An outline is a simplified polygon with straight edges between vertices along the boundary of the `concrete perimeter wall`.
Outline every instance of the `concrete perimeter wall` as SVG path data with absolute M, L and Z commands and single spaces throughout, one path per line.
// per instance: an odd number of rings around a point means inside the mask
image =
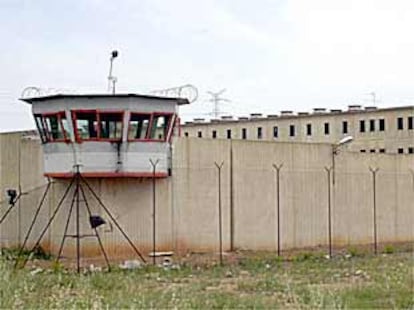
M 157 250 L 171 250 L 183 253 L 190 251 L 208 251 L 219 251 L 219 177 L 217 165 L 222 165 L 220 183 L 223 244 L 224 249 L 276 250 L 279 230 L 282 249 L 287 249 L 326 245 L 328 241 L 328 198 L 331 198 L 332 235 L 335 246 L 373 243 L 374 219 L 373 215 L 374 199 L 373 174 L 370 169 L 376 169 L 375 190 L 378 242 L 405 242 L 414 240 L 414 156 L 406 155 L 371 154 L 349 153 L 343 147 L 335 158 L 335 174 L 332 173 L 332 147 L 327 144 L 284 143 L 186 138 L 180 138 L 174 142 L 172 178 L 156 180 L 156 232 Z M 0 227 L 0 242 L 3 247 L 19 246 L 23 241 L 47 183 L 43 176 L 43 158 L 39 141 L 18 133 L 0 135 L 0 186 L 1 194 L 0 217 L 8 209 L 5 192 L 7 188 L 19 188 L 26 193 Z M 152 250 L 152 179 L 89 179 L 89 183 L 137 247 L 146 255 Z M 114 223 L 99 205 L 90 192 L 84 187 L 92 214 L 101 214 L 107 223 L 98 229 L 105 247 L 111 256 L 130 257 L 133 253 Z M 28 244 L 33 245 L 56 207 L 70 181 L 54 180 Z M 72 188 L 55 220 L 43 239 L 42 246 L 54 253 L 58 251 L 70 207 L 74 189 Z M 94 238 L 83 238 L 82 243 L 82 256 L 96 256 L 100 254 L 98 244 Z M 86 206 L 81 202 L 80 220 L 82 233 L 91 234 Z M 64 256 L 74 256 L 75 242 L 69 237 L 65 244 Z M 279 199 L 277 193 L 277 174 L 274 165 L 280 168 Z M 74 218 L 68 226 L 68 234 L 75 234 Z M 277 202 L 279 201 L 280 227 L 278 230 Z

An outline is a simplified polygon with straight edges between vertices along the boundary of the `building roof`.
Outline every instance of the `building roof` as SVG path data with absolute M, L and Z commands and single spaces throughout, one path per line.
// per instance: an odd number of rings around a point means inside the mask
M 100 98 L 136 98 L 151 99 L 164 100 L 175 101 L 179 105 L 189 104 L 188 99 L 183 98 L 169 97 L 149 95 L 136 94 L 132 93 L 126 94 L 57 94 L 28 98 L 20 98 L 20 100 L 30 104 L 37 102 L 45 101 L 55 99 L 68 99 L 85 98 L 89 99 Z
M 204 119 L 195 119 L 192 121 L 185 122 L 184 126 L 189 127 L 196 127 L 204 125 L 230 124 L 241 123 L 260 122 L 284 120 L 291 120 L 308 118 L 319 117 L 326 117 L 345 116 L 349 115 L 377 113 L 394 111 L 409 110 L 414 110 L 414 104 L 409 106 L 389 107 L 385 108 L 367 107 L 363 108 L 353 109 L 356 106 L 349 106 L 348 110 L 329 110 L 317 108 L 313 113 L 303 112 L 296 114 L 292 111 L 282 111 L 280 115 L 274 115 L 262 116 L 258 113 L 251 114 L 251 117 L 241 117 L 235 118 L 223 117 L 220 119 L 213 119 L 209 121 L 204 121 Z

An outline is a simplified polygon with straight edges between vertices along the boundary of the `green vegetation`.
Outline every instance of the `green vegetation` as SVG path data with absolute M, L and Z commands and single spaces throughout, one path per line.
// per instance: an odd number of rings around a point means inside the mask
M 395 252 L 395 250 L 393 246 L 391 245 L 386 245 L 384 248 L 383 252 L 387 254 L 391 254 Z
M 240 253 L 228 258 L 226 265 L 221 267 L 213 263 L 190 257 L 178 267 L 163 268 L 148 266 L 132 270 L 124 270 L 116 269 L 110 272 L 87 272 L 81 275 L 68 271 L 59 266 L 45 270 L 35 266 L 13 272 L 13 261 L 4 256 L 0 259 L 0 308 L 166 308 L 186 309 L 191 308 L 319 308 L 327 309 L 346 308 L 399 308 L 412 309 L 414 305 L 414 258 L 412 253 L 398 253 L 377 255 L 339 256 L 327 260 L 324 255 L 307 253 L 295 256 L 288 260 L 283 260 L 272 254 L 254 253 Z

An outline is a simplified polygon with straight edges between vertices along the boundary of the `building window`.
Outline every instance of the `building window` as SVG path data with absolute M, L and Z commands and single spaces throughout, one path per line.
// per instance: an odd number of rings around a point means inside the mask
M 214 130 L 212 132 L 212 138 L 215 139 L 217 138 L 217 132 L 218 131 Z
M 156 140 L 160 140 L 165 141 L 167 138 L 170 120 L 172 119 L 171 115 L 159 115 L 155 114 L 152 119 L 151 126 L 151 132 L 150 139 Z
M 202 138 L 202 131 L 198 131 L 197 136 L 199 137 L 197 138 Z
M 342 132 L 343 134 L 347 134 L 348 132 L 348 123 L 347 121 L 343 121 L 342 124 Z
M 385 119 L 380 119 L 379 122 L 379 131 L 385 131 Z
M 231 135 L 231 129 L 227 129 L 227 139 L 231 139 L 232 138 Z
M 398 148 L 398 152 L 399 154 L 403 154 L 404 153 L 404 149 L 402 148 Z
M 57 113 L 50 113 L 41 115 L 39 114 L 34 115 L 36 123 L 38 129 L 43 143 L 52 142 L 65 142 L 69 141 L 69 133 L 68 122 L 66 116 L 64 112 L 59 112 Z
M 47 137 L 44 126 L 42 115 L 38 114 L 35 114 L 34 116 L 36 125 L 38 129 L 42 143 L 47 143 Z
M 408 117 L 408 129 L 411 130 L 414 128 L 414 121 L 413 117 Z
M 262 127 L 258 127 L 257 130 L 257 137 L 258 139 L 262 139 Z
M 246 128 L 242 128 L 242 139 L 245 139 L 243 140 L 247 139 L 247 129 Z
M 83 111 L 81 112 L 73 112 L 73 118 L 75 126 L 75 133 L 77 141 L 84 140 L 98 140 L 98 124 L 97 115 L 96 111 L 90 112 Z
M 273 129 L 273 136 L 274 138 L 278 138 L 278 126 L 274 126 Z
M 325 135 L 329 135 L 330 127 L 329 128 L 329 123 L 324 123 L 324 133 Z
M 187 133 L 186 131 L 184 134 L 185 137 L 188 137 L 189 135 L 188 131 Z
M 409 155 L 410 154 L 414 154 L 414 147 L 409 147 L 408 150 Z
M 172 123 L 173 114 L 160 114 L 138 113 L 132 112 L 130 116 L 128 131 L 128 141 L 145 140 L 166 141 L 172 131 L 173 121 Z M 109 125 L 109 128 L 112 132 L 107 139 L 112 140 L 120 140 L 122 137 L 122 120 L 123 116 L 122 112 L 113 113 L 103 112 L 98 112 L 98 119 L 102 120 L 107 117 L 103 115 L 112 115 L 113 126 Z M 99 127 L 98 134 L 99 139 L 105 138 L 102 134 L 103 130 Z M 117 119 L 114 118 L 114 114 L 118 114 Z M 117 138 L 110 138 L 115 137 Z
M 289 128 L 289 135 L 292 137 L 296 136 L 295 135 L 295 125 L 290 125 Z
M 100 125 L 98 134 L 100 139 L 115 140 L 121 140 L 122 136 L 123 126 L 123 112 L 99 112 L 98 115 Z
M 151 115 L 149 114 L 141 114 L 131 113 L 129 124 L 128 133 L 128 140 L 143 140 L 147 138 L 148 134 L 149 127 Z M 188 137 L 188 132 L 187 135 Z
M 375 149 L 371 149 L 370 152 L 371 153 L 375 153 L 376 152 Z
M 397 129 L 399 130 L 403 130 L 403 119 L 404 118 L 400 117 L 398 118 L 397 119 Z
M 375 131 L 375 120 L 370 119 L 372 120 L 369 121 L 370 131 L 373 132 Z
M 361 149 L 360 152 L 362 153 L 366 153 L 366 150 L 365 149 Z
M 360 120 L 360 132 L 365 132 L 365 120 Z
M 306 127 L 306 132 L 308 136 L 311 136 L 312 134 L 312 125 L 311 124 L 307 124 Z
M 383 148 L 381 149 L 379 149 L 380 154 L 381 153 L 385 153 L 385 149 Z

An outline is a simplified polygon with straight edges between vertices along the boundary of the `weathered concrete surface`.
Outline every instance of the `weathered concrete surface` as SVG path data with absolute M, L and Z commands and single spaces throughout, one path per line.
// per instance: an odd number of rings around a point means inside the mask
M 228 250 L 230 239 L 229 232 L 230 228 L 229 223 L 230 203 L 229 198 L 230 190 L 229 186 L 230 156 L 230 142 L 223 140 L 213 143 L 209 140 L 194 139 L 178 139 L 174 145 L 173 154 L 173 213 L 174 232 L 177 250 L 184 251 L 192 250 L 197 251 L 219 251 L 219 212 L 218 203 L 219 199 L 218 186 L 218 169 L 215 164 L 222 165 L 221 175 L 222 228 L 223 232 L 223 248 Z
M 326 144 L 283 143 L 187 138 L 176 139 L 173 148 L 173 177 L 166 179 L 157 179 L 156 184 L 156 230 L 157 250 L 172 250 L 177 252 L 198 251 L 219 251 L 218 196 L 218 170 L 214 163 L 223 164 L 221 173 L 222 229 L 224 250 L 232 248 L 273 251 L 277 249 L 277 219 L 276 172 L 272 165 L 283 165 L 280 171 L 280 236 L 282 249 L 326 245 L 328 241 L 328 177 L 326 169 L 332 167 L 331 146 Z M 342 150 L 335 158 L 335 184 L 331 183 L 332 230 L 334 245 L 364 244 L 373 242 L 373 179 L 369 168 L 379 168 L 376 177 L 376 201 L 378 242 L 402 242 L 414 240 L 414 155 L 365 154 L 353 153 Z M 0 227 L 0 241 L 2 246 L 17 246 L 22 242 L 47 183 L 43 176 L 42 152 L 38 141 L 18 133 L 0 135 L 0 179 L 1 201 L 7 199 L 4 191 L 8 188 L 20 188 L 27 193 Z M 146 255 L 152 250 L 152 181 L 148 179 L 89 179 L 88 182 L 141 252 Z M 88 190 L 84 187 L 92 214 L 100 214 L 109 223 L 98 229 L 111 258 L 132 257 L 133 252 L 112 222 Z M 73 194 L 73 188 L 43 240 L 42 246 L 57 254 L 62 237 Z M 55 180 L 33 232 L 29 244 L 33 245 L 68 185 L 68 181 Z M 82 256 L 97 256 L 101 254 L 95 238 L 83 238 L 82 243 Z M 81 232 L 85 234 L 93 233 L 89 226 L 87 209 L 81 200 L 80 216 Z M 63 256 L 75 256 L 75 244 L 73 239 L 67 238 Z M 8 205 L 4 202 L 0 208 L 0 217 L 5 211 Z M 74 217 L 67 233 L 74 234 Z
M 1 244 L 4 246 L 15 247 L 24 241 L 25 236 L 38 204 L 43 194 L 47 181 L 43 176 L 43 163 L 42 152 L 40 143 L 29 134 L 19 133 L 0 134 L 0 190 L 1 196 L 0 215 L 2 216 L 9 207 L 6 192 L 7 189 L 11 189 L 22 190 L 23 194 L 0 227 L 0 232 Z M 38 216 L 38 225 L 34 226 L 32 235 L 36 236 L 47 219 L 49 214 L 48 206 L 49 204 L 49 199 L 45 199 L 45 206 Z

